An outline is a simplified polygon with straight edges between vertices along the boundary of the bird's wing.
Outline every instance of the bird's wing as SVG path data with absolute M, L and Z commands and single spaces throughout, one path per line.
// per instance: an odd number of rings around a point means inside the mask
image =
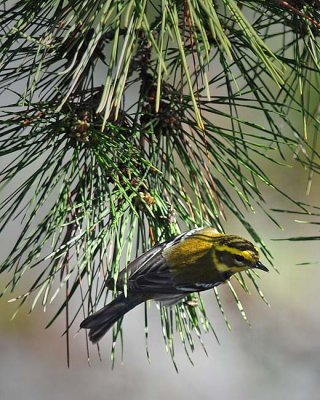
M 133 282 L 135 282 L 137 278 L 146 273 L 154 271 L 159 268 L 159 273 L 165 265 L 165 261 L 162 255 L 162 249 L 166 246 L 168 242 L 164 242 L 159 244 L 147 251 L 127 265 L 127 268 L 123 269 L 119 274 L 117 280 L 117 289 L 122 290 L 126 281 L 128 286 L 128 287 L 132 287 Z M 112 278 L 106 282 L 106 286 L 112 289 L 114 286 L 114 282 Z
M 173 239 L 161 243 L 146 252 L 130 263 L 128 264 L 127 268 L 121 271 L 118 276 L 117 283 L 117 289 L 122 290 L 126 281 L 126 283 L 129 290 L 140 291 L 147 293 L 171 293 L 173 294 L 179 292 L 189 293 L 195 290 L 191 284 L 189 289 L 187 284 L 182 290 L 177 288 L 177 283 L 174 282 L 172 273 L 169 269 L 166 260 L 163 255 L 163 249 L 174 247 L 177 245 L 193 233 L 201 229 L 200 227 L 193 230 L 179 235 Z M 114 288 L 113 281 L 111 281 L 106 285 L 110 288 Z
M 161 268 L 162 264 L 164 261 L 163 257 L 161 256 L 162 252 L 165 247 L 174 245 L 179 242 L 185 237 L 187 233 L 182 233 L 176 237 L 160 243 L 153 247 L 128 264 L 127 268 L 120 272 L 117 281 L 119 285 L 123 284 L 126 275 L 126 280 L 133 278 L 138 275 L 145 273 L 146 271 L 151 272 L 159 267 Z

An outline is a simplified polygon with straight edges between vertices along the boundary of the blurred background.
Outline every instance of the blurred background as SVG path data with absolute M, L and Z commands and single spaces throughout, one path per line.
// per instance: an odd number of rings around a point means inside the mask
M 242 319 L 226 285 L 220 290 L 225 310 L 233 329 L 228 331 L 211 290 L 204 295 L 208 315 L 217 333 L 220 343 L 216 342 L 212 334 L 203 335 L 208 357 L 195 337 L 196 347 L 193 357 L 194 365 L 190 364 L 180 343 L 176 340 L 176 360 L 179 370 L 178 375 L 165 349 L 158 312 L 154 303 L 150 305 L 149 319 L 150 325 L 149 342 L 150 364 L 145 353 L 144 324 L 144 309 L 141 305 L 127 315 L 124 322 L 124 354 L 121 362 L 121 349 L 118 345 L 114 370 L 110 359 L 111 339 L 110 332 L 100 344 L 102 358 L 100 362 L 95 346 L 90 345 L 90 365 L 88 364 L 84 331 L 77 334 L 78 322 L 72 330 L 75 336 L 71 338 L 71 366 L 67 369 L 65 339 L 62 335 L 65 321 L 61 319 L 49 329 L 45 330 L 45 326 L 54 311 L 48 310 L 49 316 L 38 307 L 32 314 L 28 314 L 28 308 L 23 308 L 14 320 L 9 321 L 16 308 L 16 303 L 8 303 L 9 296 L 0 300 L 1 313 L 0 318 L 0 400 L 7 400 L 21 397 L 26 400 L 49 399 L 162 399 L 166 396 L 177 399 L 211 398 L 236 399 L 273 399 L 307 400 L 318 399 L 320 390 L 319 293 L 320 264 L 298 266 L 302 262 L 316 262 L 319 258 L 319 242 L 293 242 L 272 240 L 291 236 L 310 235 L 316 232 L 311 225 L 299 224 L 293 221 L 294 215 L 278 215 L 285 229 L 281 231 L 260 213 L 251 216 L 274 256 L 274 262 L 280 272 L 261 273 L 260 285 L 271 306 L 267 307 L 252 287 L 252 296 L 247 295 L 239 288 L 238 292 L 243 303 L 251 326 Z M 301 200 L 316 205 L 319 194 L 319 181 L 315 180 L 310 195 L 305 197 L 306 172 L 297 167 L 289 169 L 273 167 L 269 172 L 279 186 Z M 276 192 L 268 191 L 266 201 L 270 208 L 279 208 L 288 206 Z M 4 253 L 18 232 L 20 227 L 12 224 L 1 246 Z M 225 229 L 229 232 L 246 235 L 239 223 L 230 218 Z

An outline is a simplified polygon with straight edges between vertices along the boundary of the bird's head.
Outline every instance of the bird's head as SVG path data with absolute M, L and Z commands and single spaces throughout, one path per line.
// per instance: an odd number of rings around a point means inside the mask
M 220 237 L 216 237 L 216 242 L 214 248 L 214 253 L 215 265 L 220 273 L 227 273 L 231 275 L 238 272 L 256 268 L 265 271 L 269 270 L 263 265 L 259 259 L 259 253 L 257 248 L 249 241 L 238 236 L 232 235 L 221 235 Z

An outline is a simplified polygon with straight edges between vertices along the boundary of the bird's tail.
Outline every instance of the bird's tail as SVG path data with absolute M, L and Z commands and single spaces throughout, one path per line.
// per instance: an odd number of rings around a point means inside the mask
M 80 328 L 90 329 L 89 334 L 89 338 L 93 343 L 97 343 L 112 326 L 115 322 L 121 318 L 126 313 L 142 302 L 144 301 L 140 296 L 136 296 L 131 294 L 129 297 L 125 297 L 124 294 L 121 294 L 100 310 L 95 313 L 84 319 L 80 325 Z

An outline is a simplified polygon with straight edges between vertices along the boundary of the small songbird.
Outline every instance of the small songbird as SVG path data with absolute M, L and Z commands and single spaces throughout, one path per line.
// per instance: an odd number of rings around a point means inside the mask
M 181 234 L 173 239 L 159 244 L 152 248 L 130 263 L 125 270 L 120 271 L 116 284 L 113 279 L 106 280 L 106 285 L 110 290 L 115 288 L 121 293 L 112 301 L 100 310 L 85 319 L 81 324 L 81 328 L 90 329 L 89 338 L 94 343 L 98 342 L 114 323 L 137 305 L 150 299 L 159 301 L 164 305 L 174 305 L 191 293 L 210 289 L 226 281 L 235 273 L 255 268 L 265 271 L 269 271 L 259 260 L 259 254 L 257 249 L 251 242 L 238 236 L 218 233 L 214 228 L 207 227 L 205 228 L 197 228 Z M 123 293 L 126 284 L 127 296 Z

